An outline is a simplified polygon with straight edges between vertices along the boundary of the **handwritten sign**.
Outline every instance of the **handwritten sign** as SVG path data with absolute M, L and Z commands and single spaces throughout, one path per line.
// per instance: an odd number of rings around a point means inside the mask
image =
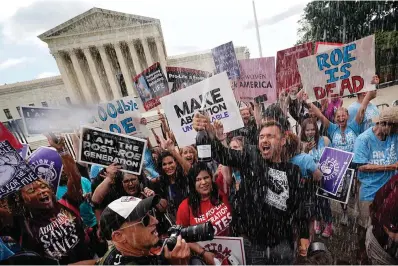
M 232 41 L 230 42 L 229 42 L 219 46 L 212 49 L 212 54 L 213 58 L 216 68 L 216 74 L 226 71 L 229 79 L 234 79 L 239 78 L 240 74 L 240 70 L 238 60 L 237 60 L 234 48 Z
M 307 93 L 310 101 L 318 101 L 329 97 L 334 98 L 377 89 L 372 82 L 376 72 L 375 67 L 375 43 L 374 34 L 367 37 L 334 49 L 315 55 L 300 59 L 297 62 L 303 86 Z

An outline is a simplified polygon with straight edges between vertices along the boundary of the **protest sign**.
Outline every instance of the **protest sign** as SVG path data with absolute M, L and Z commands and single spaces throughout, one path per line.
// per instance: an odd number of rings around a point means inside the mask
M 315 50 L 315 54 L 320 53 L 322 53 L 335 48 L 337 47 L 341 47 L 343 45 L 342 43 L 338 43 L 322 42 L 316 42 Z
M 211 76 L 210 72 L 193 69 L 188 68 L 176 67 L 166 67 L 166 70 L 168 82 L 172 83 L 171 93 L 175 92 L 183 88 L 185 88 L 203 80 Z
M 349 198 L 354 174 L 354 170 L 348 168 L 341 183 L 338 188 L 336 195 L 333 195 L 323 190 L 318 187 L 316 194 L 318 196 L 324 197 L 332 200 L 346 204 L 348 203 Z
M 164 96 L 168 94 L 169 92 L 167 79 L 163 73 L 159 61 L 145 70 L 134 78 L 134 82 L 135 88 L 143 103 L 144 107 L 146 111 L 150 110 L 159 105 L 160 105 L 159 98 Z
M 56 192 L 59 184 L 62 172 L 63 167 L 62 160 L 60 156 L 57 151 L 53 148 L 45 147 L 39 147 L 30 155 L 28 159 L 28 163 L 33 169 L 35 173 L 38 177 L 43 179 L 47 181 L 51 185 L 55 192 Z
M 7 140 L 0 142 L 0 198 L 2 198 L 21 189 L 22 187 L 31 183 L 38 179 L 34 172 Z
M 142 116 L 140 110 L 140 106 L 141 104 L 136 97 L 125 97 L 118 100 L 114 100 L 106 103 L 102 103 L 95 107 L 93 111 L 93 116 L 90 120 L 92 126 L 118 133 L 134 136 L 143 137 L 148 137 L 149 132 L 145 125 L 143 125 L 140 123 Z
M 72 112 L 67 109 L 54 108 L 42 107 L 35 107 L 29 106 L 27 107 L 21 106 L 20 111 L 21 109 L 22 118 L 26 133 L 29 135 L 44 134 L 49 132 L 66 133 L 73 133 L 74 129 L 78 128 L 79 124 L 79 120 L 76 121 L 76 116 Z
M 276 73 L 277 93 L 279 94 L 281 91 L 288 90 L 293 87 L 299 86 L 301 82 L 300 75 L 297 66 L 297 59 L 305 57 L 312 55 L 312 43 L 311 42 L 303 44 L 283 50 L 277 52 Z
M 26 158 L 28 154 L 29 146 L 28 144 L 22 144 L 22 148 L 18 150 L 19 155 L 24 159 Z
M 212 54 L 216 69 L 216 74 L 226 71 L 229 79 L 235 79 L 239 78 L 240 74 L 240 70 L 238 61 L 235 52 L 234 47 L 232 42 L 232 41 L 219 46 L 212 49 Z
M 139 175 L 141 172 L 147 141 L 143 139 L 111 132 L 91 127 L 83 126 L 81 129 L 79 158 L 79 162 L 100 165 L 106 167 L 113 163 L 116 163 L 122 166 L 121 171 Z
M 236 100 L 245 101 L 254 101 L 254 98 L 261 95 L 266 95 L 266 103 L 274 103 L 277 98 L 276 92 L 275 63 L 275 57 L 264 57 L 266 58 L 245 59 L 239 60 L 240 70 L 240 75 L 239 79 L 232 81 L 232 86 Z
M 246 265 L 245 256 L 244 243 L 242 237 L 227 237 L 215 236 L 213 240 L 207 241 L 198 242 L 198 244 L 206 250 L 215 254 L 215 258 L 221 262 L 221 265 Z
M 319 54 L 300 59 L 297 61 L 303 87 L 306 91 L 308 95 L 309 101 L 319 101 L 329 97 L 334 98 L 377 89 L 372 80 L 376 73 L 375 66 L 375 44 L 374 35 L 356 41 Z
M 321 182 L 321 188 L 325 191 L 335 196 L 340 185 L 351 161 L 353 157 L 353 153 L 340 150 L 328 147 L 326 147 L 323 152 L 319 161 L 319 168 L 323 175 Z
M 23 148 L 22 145 L 16 137 L 6 128 L 2 122 L 0 122 L 0 141 L 8 141 L 14 149 L 21 149 Z
M 180 147 L 188 146 L 195 143 L 195 139 L 197 132 L 192 128 L 193 117 L 196 111 L 200 109 L 203 102 L 204 109 L 209 115 L 212 123 L 216 120 L 222 120 L 225 134 L 226 133 L 244 126 L 226 73 L 223 72 L 191 86 L 162 98 L 160 100 L 170 126 Z

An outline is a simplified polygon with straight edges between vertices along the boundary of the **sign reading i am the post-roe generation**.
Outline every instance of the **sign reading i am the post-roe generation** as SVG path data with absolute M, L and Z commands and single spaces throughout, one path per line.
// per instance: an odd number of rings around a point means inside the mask
M 111 132 L 91 127 L 85 126 L 81 128 L 80 146 L 79 161 L 85 163 L 101 165 L 105 167 L 115 163 L 122 166 L 121 171 L 127 172 L 139 175 L 142 169 L 143 159 L 147 143 L 146 140 L 134 137 Z

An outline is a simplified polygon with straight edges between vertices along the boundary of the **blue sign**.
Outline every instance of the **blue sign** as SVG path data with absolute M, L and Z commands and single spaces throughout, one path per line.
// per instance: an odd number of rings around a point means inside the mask
M 340 150 L 328 147 L 326 147 L 323 152 L 321 157 L 319 161 L 319 168 L 323 175 L 321 182 L 321 189 L 335 196 L 347 170 L 353 158 L 353 153 Z
M 239 64 L 237 59 L 232 41 L 231 42 L 224 44 L 212 49 L 212 54 L 213 58 L 216 68 L 216 74 L 226 71 L 229 79 L 235 79 L 239 78 L 240 74 L 240 69 Z

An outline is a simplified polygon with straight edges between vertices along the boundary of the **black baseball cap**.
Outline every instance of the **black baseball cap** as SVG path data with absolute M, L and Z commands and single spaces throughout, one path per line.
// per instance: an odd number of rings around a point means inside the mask
M 137 221 L 144 217 L 147 213 L 159 203 L 160 199 L 161 198 L 157 195 L 142 199 L 134 197 L 130 196 L 125 196 L 118 199 L 110 203 L 104 210 L 101 215 L 100 224 L 102 234 L 107 240 L 111 239 L 112 232 L 120 229 L 121 225 L 126 222 L 133 221 Z

